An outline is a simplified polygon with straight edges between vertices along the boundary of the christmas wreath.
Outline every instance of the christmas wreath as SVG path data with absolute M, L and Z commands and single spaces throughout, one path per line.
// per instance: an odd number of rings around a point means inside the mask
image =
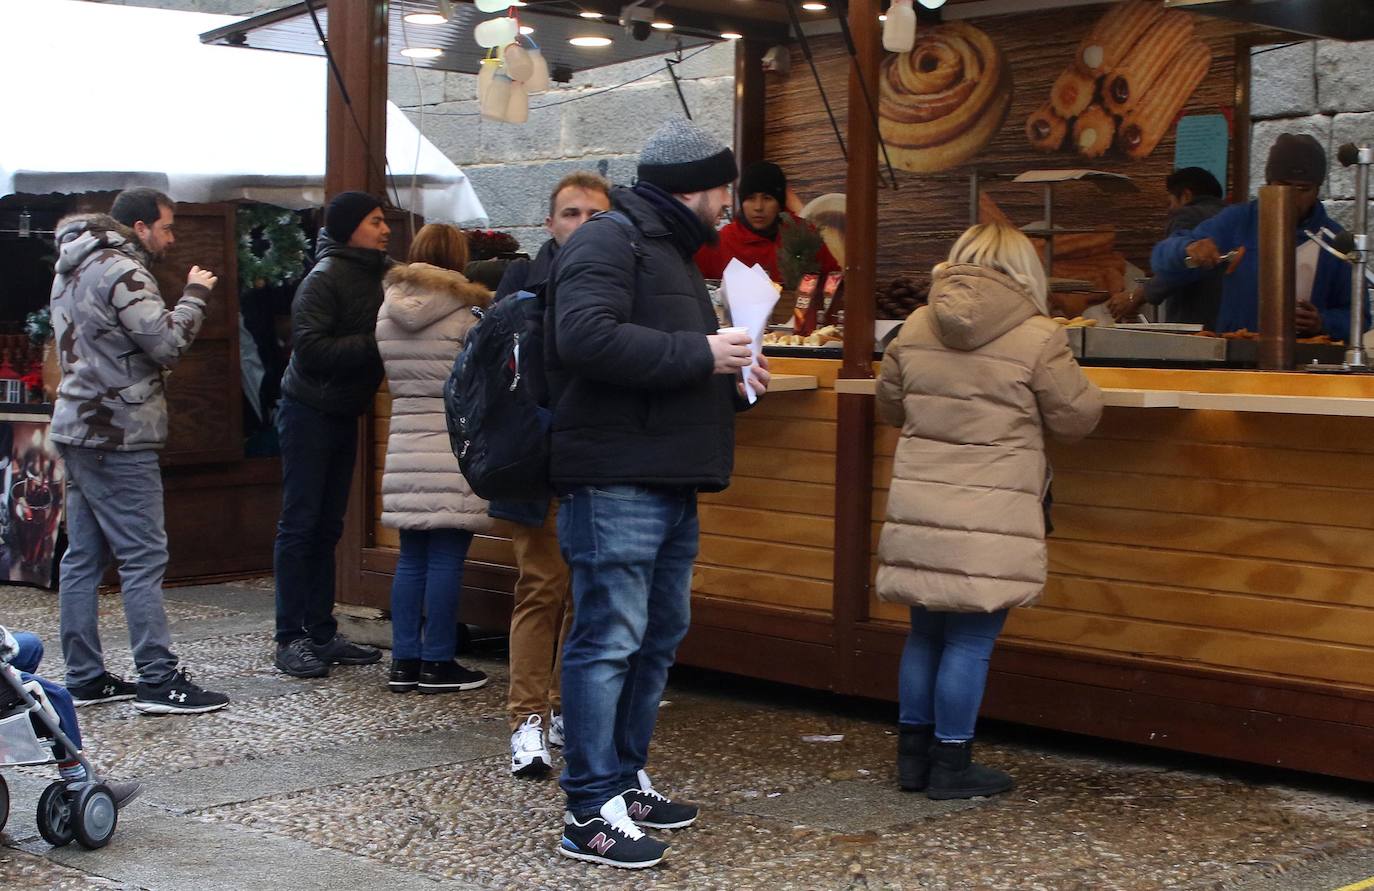
M 299 220 L 294 212 L 266 205 L 239 206 L 237 218 L 238 240 L 238 266 L 240 286 L 244 291 L 269 285 L 288 284 L 303 275 L 307 242 Z

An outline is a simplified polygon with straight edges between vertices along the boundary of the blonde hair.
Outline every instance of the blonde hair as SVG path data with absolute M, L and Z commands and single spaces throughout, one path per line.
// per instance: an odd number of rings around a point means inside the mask
M 947 259 L 949 264 L 969 264 L 990 268 L 1006 274 L 1026 288 L 1039 312 L 1048 316 L 1048 285 L 1040 257 L 1028 238 L 1015 227 L 999 223 L 973 225 L 957 239 Z
M 423 226 L 416 235 L 410 247 L 408 258 L 409 262 L 422 262 L 462 273 L 469 259 L 469 252 L 466 234 L 456 227 L 448 224 L 431 223 Z

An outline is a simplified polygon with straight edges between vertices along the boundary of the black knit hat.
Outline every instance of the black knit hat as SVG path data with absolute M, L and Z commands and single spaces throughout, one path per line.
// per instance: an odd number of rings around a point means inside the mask
M 785 205 L 787 183 L 785 174 L 779 166 L 769 161 L 758 161 L 743 169 L 736 192 L 741 202 L 754 194 L 762 193 L 774 197 L 780 205 Z
M 1280 135 L 1270 149 L 1265 170 L 1266 181 L 1270 183 L 1286 182 L 1320 185 L 1325 181 L 1327 168 L 1326 151 L 1314 137 L 1304 134 L 1298 135 L 1285 133 Z
M 662 125 L 649 139 L 641 153 L 638 166 L 638 179 L 674 194 L 687 194 L 709 190 L 733 182 L 739 174 L 732 150 L 719 142 L 706 131 L 685 120 L 672 120 Z
M 341 244 L 346 244 L 362 221 L 375 209 L 382 206 L 383 202 L 369 193 L 358 191 L 341 192 L 330 201 L 325 211 L 325 221 L 324 228 L 330 237 Z

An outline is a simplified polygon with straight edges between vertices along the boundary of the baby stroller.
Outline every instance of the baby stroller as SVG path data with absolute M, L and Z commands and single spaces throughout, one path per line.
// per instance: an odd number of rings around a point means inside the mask
M 37 826 L 42 837 L 51 845 L 61 848 L 75 840 L 88 849 L 102 848 L 110 841 L 117 825 L 117 807 L 110 788 L 98 779 L 93 767 L 61 729 L 58 718 L 37 681 L 24 682 L 16 669 L 0 659 L 0 767 L 54 764 L 53 744 L 57 743 L 82 764 L 91 780 L 69 783 L 59 779 L 48 785 L 39 798 L 37 809 Z M 10 807 L 9 785 L 0 775 L 0 830 L 7 824 Z M 42 728 L 47 737 L 41 737 L 35 727 Z

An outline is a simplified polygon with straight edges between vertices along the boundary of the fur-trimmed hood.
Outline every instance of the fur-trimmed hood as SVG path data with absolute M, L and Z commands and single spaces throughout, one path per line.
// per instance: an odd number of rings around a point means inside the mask
M 146 267 L 149 259 L 136 234 L 132 229 L 118 222 L 108 214 L 87 213 L 68 216 L 59 221 L 56 229 L 55 238 L 59 254 L 55 269 L 60 274 L 70 273 L 78 267 L 95 251 L 103 249 L 118 250 L 128 255 Z
M 460 273 L 425 263 L 412 263 L 393 267 L 384 278 L 385 298 L 379 318 L 389 318 L 404 330 L 414 332 L 425 328 L 457 311 L 470 307 L 486 307 L 491 301 L 491 293 L 485 287 L 471 282 Z

